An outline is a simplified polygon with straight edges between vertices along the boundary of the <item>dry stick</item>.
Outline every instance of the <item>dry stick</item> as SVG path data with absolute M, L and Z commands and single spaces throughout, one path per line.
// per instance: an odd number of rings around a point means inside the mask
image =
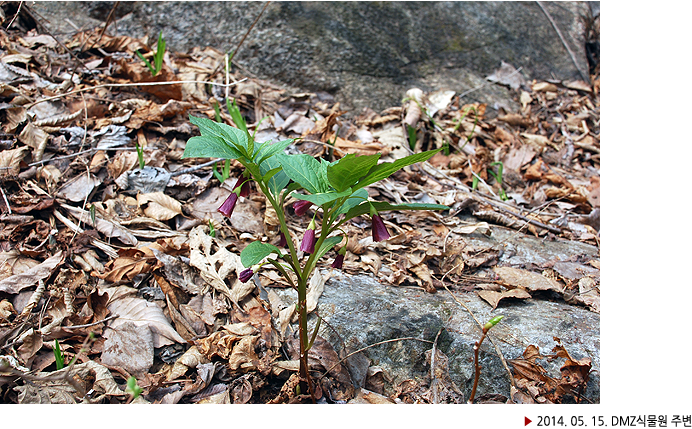
M 6 29 L 8 32 L 10 28 L 19 15 L 22 8 L 22 6 L 24 3 L 24 1 L 20 1 L 19 4 L 18 9 L 14 16 L 6 28 Z
M 438 339 L 441 333 L 443 328 L 441 328 L 438 332 L 435 338 L 432 349 L 431 353 L 430 364 L 430 376 L 431 380 L 430 385 L 430 389 L 432 393 L 432 402 L 435 404 L 439 403 L 439 398 L 438 381 L 435 375 L 436 371 L 436 366 L 437 362 L 436 359 L 437 347 Z
M 405 340 L 414 340 L 431 344 L 434 342 L 422 339 L 413 337 L 402 337 L 404 338 L 399 338 L 381 341 L 364 347 L 348 354 L 333 365 L 321 376 L 317 380 L 319 381 L 338 365 L 343 362 L 351 356 L 361 352 L 372 347 L 383 344 L 393 342 Z
M 63 329 L 77 329 L 89 327 L 115 319 L 119 317 L 119 315 L 115 314 L 110 316 L 109 316 L 101 320 L 97 321 L 87 324 L 82 325 L 64 326 Z
M 107 17 L 105 24 L 99 35 L 98 39 L 90 46 L 89 50 L 90 50 L 98 43 L 99 43 L 105 33 L 106 30 L 112 20 L 114 13 L 120 2 L 121 1 L 116 1 L 113 6 Z M 86 40 L 85 43 L 80 49 L 81 51 L 82 49 L 86 43 Z
M 233 52 L 231 59 L 229 61 L 235 56 L 242 45 L 244 41 L 256 24 L 271 1 L 267 1 L 262 9 L 238 44 Z M 210 79 L 214 77 L 221 69 L 224 66 L 224 62 L 221 62 L 213 72 L 210 77 Z
M 191 80 L 183 80 L 181 81 L 149 82 L 115 84 L 101 84 L 90 87 L 82 88 L 65 93 L 45 98 L 22 106 L 27 109 L 32 107 L 37 104 L 75 94 L 89 91 L 101 88 L 122 87 L 150 86 L 179 84 L 186 83 L 195 83 L 208 84 L 220 86 L 226 86 L 226 84 L 217 83 L 215 82 Z M 232 86 L 247 80 L 247 78 L 243 78 L 228 85 Z
M 536 2 L 548 19 L 556 32 L 561 41 L 563 45 L 566 49 L 573 63 L 579 72 L 579 73 L 586 83 L 590 80 L 585 76 L 583 72 L 577 63 L 576 58 L 574 54 L 568 45 L 557 25 L 552 18 L 548 11 L 543 6 L 541 1 L 536 1 Z

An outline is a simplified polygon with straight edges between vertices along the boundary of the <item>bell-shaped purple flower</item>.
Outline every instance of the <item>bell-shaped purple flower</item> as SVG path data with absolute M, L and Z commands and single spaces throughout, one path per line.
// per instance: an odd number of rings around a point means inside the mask
M 232 192 L 217 210 L 225 216 L 230 217 L 234 209 L 238 199 L 238 193 Z
M 241 282 L 244 283 L 248 282 L 253 276 L 254 272 L 252 268 L 248 268 L 242 271 L 241 271 L 238 277 Z
M 287 241 L 285 235 L 284 236 L 283 232 L 279 232 L 280 239 L 279 240 L 278 247 L 282 248 L 287 247 Z
M 300 200 L 296 202 L 292 204 L 292 206 L 297 216 L 302 216 L 306 213 L 313 203 L 309 201 L 305 200 Z
M 334 268 L 342 269 L 345 256 L 346 255 L 344 255 L 340 253 L 339 252 L 331 265 Z
M 378 242 L 386 240 L 391 237 L 380 215 L 376 214 L 372 216 L 372 234 L 373 240 Z
M 310 223 L 304 235 L 303 239 L 301 243 L 300 250 L 306 253 L 312 254 L 315 250 L 315 241 L 316 243 L 315 234 L 315 229 L 316 227 L 314 219 Z

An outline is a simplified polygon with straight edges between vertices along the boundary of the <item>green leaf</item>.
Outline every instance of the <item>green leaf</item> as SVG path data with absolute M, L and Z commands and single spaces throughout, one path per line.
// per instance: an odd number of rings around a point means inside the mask
M 326 192 L 328 191 L 328 184 L 321 180 L 321 163 L 311 156 L 306 154 L 291 155 L 277 154 L 276 156 L 279 162 L 283 167 L 286 174 L 289 178 L 299 184 L 311 194 Z
M 351 187 L 342 192 L 332 192 L 311 194 L 305 195 L 297 193 L 293 193 L 292 196 L 297 199 L 301 200 L 305 200 L 309 201 L 318 206 L 322 206 L 322 205 L 343 197 L 350 196 L 352 193 Z
M 245 133 L 249 138 L 249 133 L 247 129 L 247 125 L 245 120 L 236 104 L 235 98 L 231 104 L 227 98 L 226 102 L 229 113 L 233 121 L 239 129 Z
M 343 221 L 350 219 L 357 216 L 370 213 L 371 205 L 378 212 L 396 210 L 449 210 L 450 208 L 444 205 L 423 203 L 411 203 L 394 205 L 384 202 L 366 202 L 350 209 L 347 213 Z
M 317 250 L 315 261 L 319 260 L 319 259 L 337 244 L 341 242 L 344 236 L 338 235 L 339 236 L 328 237 L 322 244 L 318 251 Z
M 273 253 L 281 255 L 281 250 L 277 247 L 271 244 L 258 241 L 256 241 L 249 244 L 241 253 L 241 262 L 244 267 L 248 268 L 262 261 L 264 258 Z
M 368 155 L 364 156 L 357 156 L 353 154 L 348 154 L 335 163 L 329 166 L 327 170 L 329 183 L 338 191 L 342 191 L 354 185 L 376 165 L 381 154 Z
M 248 139 L 246 133 L 234 127 L 232 127 L 226 124 L 215 122 L 207 118 L 197 117 L 190 115 L 190 122 L 199 127 L 202 136 L 212 136 L 222 138 L 226 144 L 234 148 L 244 155 L 248 158 L 252 158 L 247 154 Z
M 271 193 L 276 196 L 286 187 L 290 180 L 283 170 L 278 160 L 274 157 L 271 157 L 260 165 L 260 171 L 262 175 L 264 183 L 266 183 Z M 269 176 L 269 172 L 275 171 L 274 175 Z
M 220 137 L 208 136 L 196 136 L 189 139 L 186 145 L 182 158 L 194 158 L 192 157 L 207 158 L 240 159 L 244 157 L 239 151 L 229 145 Z
M 274 155 L 283 152 L 289 145 L 293 143 L 294 139 L 289 139 L 274 143 L 271 143 L 271 140 L 263 143 L 259 148 L 253 158 L 256 163 L 260 164 Z
M 162 69 L 164 54 L 165 54 L 166 44 L 165 40 L 163 38 L 161 31 L 157 43 L 157 52 L 155 53 L 154 60 L 155 71 L 152 76 L 155 76 Z
M 368 200 L 368 191 L 362 188 L 356 191 L 352 194 L 350 198 L 346 199 L 346 200 L 337 211 L 337 215 L 346 213 L 352 208 Z
M 406 166 L 427 160 L 443 148 L 438 149 L 432 150 L 408 156 L 400 159 L 392 163 L 387 162 L 379 164 L 373 167 L 365 178 L 361 179 L 353 188 L 361 188 L 384 179 L 388 177 L 395 172 Z

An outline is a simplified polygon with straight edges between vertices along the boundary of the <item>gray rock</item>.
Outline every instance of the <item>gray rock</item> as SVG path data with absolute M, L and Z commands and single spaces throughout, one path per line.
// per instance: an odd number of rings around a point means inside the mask
M 544 6 L 560 30 L 578 62 L 575 66 L 552 25 L 536 2 L 271 2 L 233 60 L 248 71 L 258 76 L 297 90 L 324 91 L 334 94 L 348 108 L 359 110 L 365 107 L 380 109 L 399 105 L 407 89 L 416 86 L 427 92 L 444 88 L 462 93 L 488 82 L 484 78 L 494 72 L 504 61 L 520 69 L 527 79 L 582 79 L 588 71 L 584 49 L 583 23 L 580 17 L 589 11 L 588 2 L 543 2 Z M 145 2 L 121 2 L 111 31 L 139 38 L 148 35 L 153 44 L 161 30 L 170 49 L 184 53 L 196 46 L 211 46 L 226 52 L 235 48 L 264 6 L 264 2 Z M 103 22 L 112 2 L 36 2 L 34 8 L 49 21 L 48 28 L 59 34 L 75 32 L 65 18 L 79 26 L 93 27 Z M 508 89 L 495 85 L 487 85 L 481 89 L 468 94 L 464 102 L 481 101 L 515 108 Z

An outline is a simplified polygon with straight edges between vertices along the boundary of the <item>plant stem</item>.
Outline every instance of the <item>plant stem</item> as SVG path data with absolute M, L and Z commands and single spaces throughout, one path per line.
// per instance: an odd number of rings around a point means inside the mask
M 484 329 L 483 328 L 483 332 L 479 340 L 474 345 L 474 355 L 475 371 L 474 382 L 473 386 L 468 402 L 470 404 L 472 404 L 474 399 L 479 379 L 481 370 L 479 361 L 479 357 L 480 347 L 487 334 L 488 330 Z

